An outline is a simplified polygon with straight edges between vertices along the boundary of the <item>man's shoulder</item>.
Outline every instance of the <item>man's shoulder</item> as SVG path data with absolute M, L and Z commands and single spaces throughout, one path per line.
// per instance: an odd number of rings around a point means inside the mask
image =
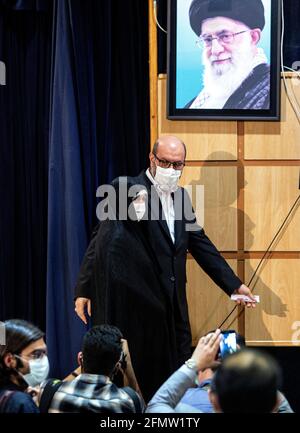
M 249 75 L 229 98 L 223 108 L 226 109 L 268 109 L 270 104 L 270 66 L 265 63 L 256 66 Z
M 50 411 L 65 412 L 65 411 L 80 412 L 85 411 L 98 412 L 102 412 L 103 410 L 114 413 L 131 412 L 135 412 L 135 398 L 123 389 L 110 382 L 106 383 L 102 376 L 92 375 L 95 377 L 91 381 L 86 375 L 82 375 L 73 381 L 69 382 L 64 382 L 55 393 L 51 402 Z M 131 391 L 134 393 L 138 396 L 135 391 Z
M 270 78 L 271 70 L 269 65 L 267 64 L 259 64 L 253 69 L 251 74 L 249 76 L 245 81 L 245 83 L 251 84 L 253 86 L 270 84 Z
M 118 389 L 123 398 L 128 399 L 130 400 L 135 410 L 135 412 L 139 413 L 144 411 L 145 407 L 144 408 L 144 403 L 141 397 L 135 390 L 130 387 L 126 386 L 128 387 L 118 388 Z
M 129 186 L 141 184 L 144 185 L 147 181 L 146 170 L 143 170 L 139 175 L 135 176 L 120 176 L 114 179 L 111 183 L 112 186 L 119 187 L 122 185 L 127 185 Z
M 11 412 L 11 413 L 15 412 L 22 413 L 38 413 L 39 411 L 31 396 L 21 391 L 8 391 L 11 393 L 9 397 L 8 398 L 6 406 L 6 412 Z
M 264 63 L 257 65 L 253 70 L 253 74 L 258 75 L 266 75 L 270 73 L 271 69 L 270 70 L 270 65 L 266 63 Z
M 118 183 L 123 182 L 126 180 L 128 180 L 128 182 L 132 182 L 133 183 L 137 181 L 146 177 L 146 170 L 142 170 L 138 175 L 134 176 L 130 176 L 122 175 L 124 176 L 119 176 L 113 179 L 111 183 Z
M 207 395 L 207 389 L 204 389 L 198 386 L 194 388 L 189 388 L 184 395 L 182 401 L 185 401 L 183 402 L 187 403 L 194 400 L 195 398 L 197 399 Z

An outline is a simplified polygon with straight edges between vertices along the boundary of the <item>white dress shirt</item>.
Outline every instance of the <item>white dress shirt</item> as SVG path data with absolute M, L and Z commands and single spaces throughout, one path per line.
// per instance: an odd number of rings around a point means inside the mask
M 162 206 L 166 221 L 173 243 L 175 243 L 175 213 L 173 199 L 171 193 L 167 192 L 163 192 L 158 188 L 157 187 L 157 183 L 153 177 L 152 176 L 149 169 L 146 172 L 146 174 L 149 179 L 156 189 L 158 195 L 161 201 Z

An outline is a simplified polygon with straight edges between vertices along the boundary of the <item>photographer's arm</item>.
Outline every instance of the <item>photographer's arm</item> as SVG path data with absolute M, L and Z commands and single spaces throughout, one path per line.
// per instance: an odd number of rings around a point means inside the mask
M 122 366 L 122 370 L 124 377 L 124 386 L 128 386 L 138 393 L 144 403 L 144 401 L 134 370 L 132 365 L 131 358 L 128 346 L 127 340 L 122 340 L 123 346 L 123 351 L 125 355 L 125 364 L 126 365 Z
M 198 371 L 209 367 L 215 364 L 216 357 L 220 343 L 220 330 L 216 330 L 216 332 L 201 338 L 192 356 L 192 359 L 195 363 L 195 370 L 184 365 L 173 374 L 159 389 L 149 403 L 146 410 L 147 413 L 172 413 L 176 412 L 176 407 L 185 393 L 187 389 L 193 387 L 194 382 Z

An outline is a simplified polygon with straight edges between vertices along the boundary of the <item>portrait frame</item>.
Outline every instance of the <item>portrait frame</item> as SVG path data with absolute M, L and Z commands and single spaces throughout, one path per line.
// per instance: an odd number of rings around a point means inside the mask
M 196 44 L 197 35 L 193 31 L 189 22 L 189 8 L 192 0 L 168 0 L 168 39 L 167 62 L 167 118 L 171 120 L 217 120 L 280 121 L 280 88 L 281 67 L 280 63 L 281 31 L 281 0 L 262 0 L 263 4 L 269 4 L 267 11 L 265 8 L 265 17 L 266 25 L 262 32 L 266 31 L 264 38 L 265 47 L 268 53 L 267 57 L 270 68 L 270 87 L 268 108 L 253 109 L 241 108 L 188 108 L 188 104 L 201 93 L 201 87 L 203 90 L 203 80 L 201 84 L 201 74 L 204 75 L 204 67 L 202 61 L 202 54 Z M 189 43 L 193 37 L 195 41 L 194 47 Z M 243 2 L 250 2 L 253 0 L 239 0 Z

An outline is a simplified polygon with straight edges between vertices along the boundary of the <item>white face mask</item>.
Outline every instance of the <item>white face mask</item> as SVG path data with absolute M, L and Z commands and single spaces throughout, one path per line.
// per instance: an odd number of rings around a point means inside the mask
M 170 193 L 175 192 L 178 188 L 178 181 L 181 175 L 181 170 L 176 170 L 172 168 L 174 167 L 167 168 L 163 168 L 159 166 L 156 166 L 156 173 L 154 178 L 158 185 L 158 190 L 159 188 L 162 192 L 166 192 Z
M 139 221 L 142 219 L 146 211 L 146 206 L 145 202 L 139 202 L 137 203 L 133 202 L 134 207 L 136 214 L 138 222 Z
M 29 367 L 30 371 L 29 373 L 24 375 L 22 374 L 23 379 L 25 380 L 30 387 L 34 387 L 41 384 L 43 381 L 47 379 L 50 370 L 48 357 L 45 354 L 42 358 L 38 359 L 32 359 L 28 361 L 29 363 Z

